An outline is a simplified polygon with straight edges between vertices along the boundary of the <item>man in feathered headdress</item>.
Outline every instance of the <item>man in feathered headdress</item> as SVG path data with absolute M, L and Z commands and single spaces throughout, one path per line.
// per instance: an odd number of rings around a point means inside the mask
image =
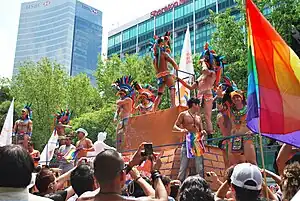
M 55 114 L 54 113 L 55 119 L 54 118 L 55 124 L 55 128 L 58 135 L 59 136 L 64 136 L 65 134 L 65 128 L 67 127 L 71 128 L 72 127 L 68 124 L 70 123 L 71 111 L 68 109 L 65 110 L 61 109 L 60 111 Z
M 171 74 L 168 68 L 168 63 L 171 63 L 175 70 L 176 70 L 180 69 L 174 60 L 170 55 L 171 51 L 170 44 L 170 33 L 168 32 L 162 37 L 157 37 L 153 38 L 156 39 L 151 43 L 152 47 L 151 49 L 153 52 L 153 62 L 156 72 L 157 81 L 159 89 L 158 90 L 158 94 L 155 100 L 154 105 L 154 111 L 156 111 L 161 101 L 161 97 L 164 91 L 166 85 L 169 87 L 171 99 L 171 106 L 174 107 L 175 105 L 175 85 L 174 78 Z
M 227 132 L 222 135 L 227 134 L 234 137 L 230 138 L 230 142 L 228 144 L 228 154 L 229 162 L 228 166 L 240 163 L 247 162 L 254 164 L 256 164 L 256 157 L 255 148 L 253 142 L 253 133 L 248 129 L 246 121 L 247 111 L 247 105 L 245 97 L 243 91 L 237 89 L 237 87 L 233 85 L 233 82 L 232 85 L 225 89 L 225 93 L 221 85 L 217 88 L 217 106 L 222 115 L 219 115 L 218 120 L 219 126 L 224 126 L 223 131 Z M 229 124 L 220 124 L 222 123 L 226 123 L 226 116 L 229 120 Z M 224 118 L 225 121 L 222 121 L 222 118 Z
M 187 84 L 184 80 L 178 78 L 181 84 L 191 90 L 197 89 L 198 93 L 197 97 L 201 102 L 202 107 L 204 107 L 205 120 L 206 124 L 206 130 L 208 138 L 212 138 L 213 130 L 212 121 L 211 121 L 213 102 L 214 98 L 213 97 L 213 92 L 214 87 L 218 85 L 220 81 L 221 73 L 223 66 L 223 57 L 217 55 L 215 51 L 209 49 L 208 43 L 206 43 L 203 52 L 201 56 L 200 62 L 202 69 L 201 74 L 197 81 L 191 85 Z
M 143 87 L 140 85 L 136 83 L 135 85 L 135 89 L 138 91 L 137 102 L 138 103 L 140 103 L 136 106 L 135 107 L 135 111 L 139 113 L 140 114 L 146 114 L 152 112 L 153 112 L 154 104 L 154 103 L 156 96 L 154 95 L 155 89 L 150 85 L 146 85 Z
M 31 119 L 32 117 L 31 104 L 26 104 L 24 108 L 22 109 L 22 113 L 20 119 L 15 122 L 14 128 L 14 132 L 16 144 L 18 144 L 23 145 L 23 146 L 27 151 L 28 147 L 28 143 L 32 134 L 32 123 Z
M 133 78 L 130 76 L 124 76 L 120 78 L 112 85 L 118 90 L 118 91 L 116 95 L 120 97 L 116 102 L 117 106 L 117 109 L 114 118 L 114 122 L 116 122 L 119 117 L 120 121 L 117 127 L 117 143 L 118 147 L 124 143 L 124 134 L 126 133 L 129 119 L 133 110 L 134 98 L 135 93 L 134 91 L 134 87 Z

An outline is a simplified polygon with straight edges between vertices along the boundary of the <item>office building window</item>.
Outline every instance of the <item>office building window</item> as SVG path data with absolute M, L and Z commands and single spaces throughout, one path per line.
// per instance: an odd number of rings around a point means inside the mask
M 114 44 L 116 45 L 120 43 L 121 41 L 121 34 L 118 34 L 118 35 L 114 37 Z
M 205 0 L 196 0 L 195 3 L 195 10 L 197 10 L 201 9 L 205 7 Z
M 112 39 L 111 37 L 108 41 L 108 47 L 112 47 L 114 44 L 114 36 Z
M 152 18 L 151 20 L 147 22 L 147 33 L 149 31 L 153 31 L 154 27 L 154 19 Z
M 169 12 L 165 14 L 165 22 L 163 23 L 167 23 L 172 22 L 173 18 L 173 12 Z
M 160 26 L 164 25 L 164 19 L 165 15 L 161 15 L 157 17 L 156 20 L 156 27 L 160 27 Z
M 147 23 L 143 23 L 139 24 L 139 29 L 138 33 L 139 35 L 145 33 L 147 28 Z
M 193 2 L 190 3 L 185 5 L 184 4 L 183 10 L 184 8 L 184 14 L 187 15 L 188 15 L 188 14 L 193 12 Z
M 175 10 L 175 19 L 177 19 L 183 16 L 184 16 L 184 7 L 180 6 L 182 7 L 177 7 Z

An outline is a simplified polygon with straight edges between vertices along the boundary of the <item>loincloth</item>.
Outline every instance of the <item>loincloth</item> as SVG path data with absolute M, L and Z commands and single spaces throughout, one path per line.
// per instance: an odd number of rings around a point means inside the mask
M 119 130 L 123 130 L 128 124 L 129 120 L 129 117 L 125 117 L 127 118 L 123 118 L 119 123 L 118 128 Z
M 236 136 L 231 138 L 230 140 L 231 148 L 231 152 L 236 153 L 244 153 L 245 149 L 244 151 L 244 142 L 247 141 L 252 141 L 254 136 L 251 134 L 244 136 Z
M 198 98 L 201 102 L 205 101 L 206 102 L 213 100 L 214 98 L 213 94 L 198 94 Z
M 163 71 L 165 72 L 161 72 L 156 75 L 157 79 L 157 83 L 159 87 L 165 86 L 163 85 L 166 84 L 170 89 L 175 87 L 174 82 L 174 80 L 172 76 L 169 71 Z

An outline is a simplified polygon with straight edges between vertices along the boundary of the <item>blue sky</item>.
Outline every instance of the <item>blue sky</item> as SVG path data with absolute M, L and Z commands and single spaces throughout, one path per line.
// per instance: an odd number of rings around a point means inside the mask
M 176 0 L 81 0 L 81 1 L 94 7 L 102 11 L 103 13 L 103 49 L 107 49 L 107 34 L 109 30 L 110 30 L 118 24 L 121 25 L 126 23 L 147 13 L 160 8 L 169 3 Z M 12 73 L 15 50 L 17 36 L 18 30 L 18 25 L 21 3 L 30 1 L 26 0 L 5 0 L 5 1 L 0 8 L 0 77 L 11 77 Z

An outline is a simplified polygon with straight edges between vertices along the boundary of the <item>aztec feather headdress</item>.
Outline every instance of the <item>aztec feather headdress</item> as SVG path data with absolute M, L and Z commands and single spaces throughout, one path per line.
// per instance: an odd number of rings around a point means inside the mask
M 115 81 L 112 85 L 118 91 L 116 95 L 119 95 L 121 93 L 125 93 L 125 97 L 133 97 L 135 93 L 134 90 L 134 84 L 135 86 L 134 79 L 130 76 L 123 76 Z

